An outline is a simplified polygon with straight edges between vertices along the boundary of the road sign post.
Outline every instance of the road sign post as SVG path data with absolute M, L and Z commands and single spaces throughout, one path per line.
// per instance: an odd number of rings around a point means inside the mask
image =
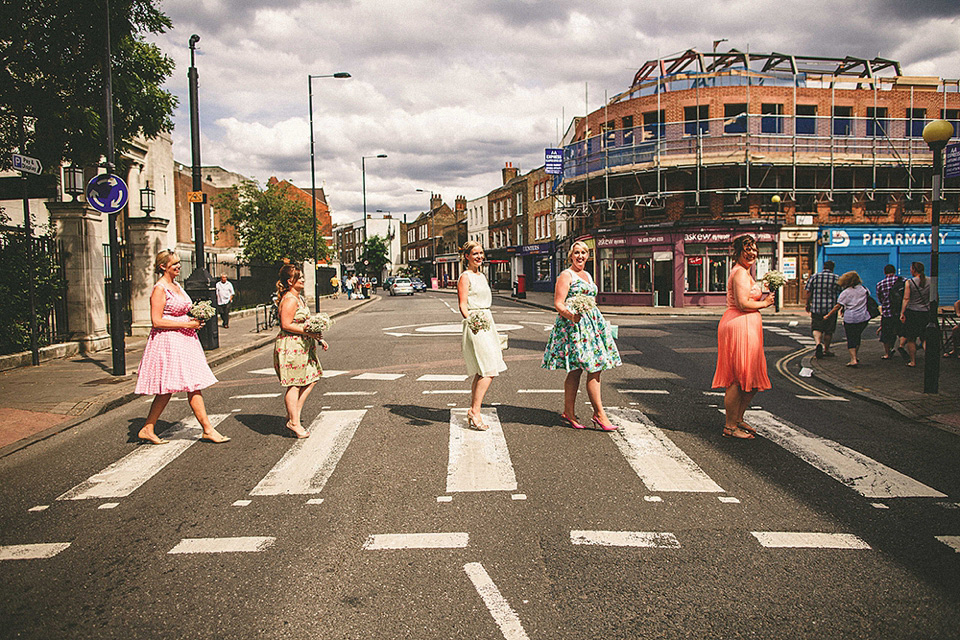
M 36 306 L 35 281 L 32 231 L 27 180 L 27 173 L 39 175 L 43 169 L 38 159 L 20 154 L 13 153 L 11 155 L 14 168 L 21 173 L 21 180 L 23 187 L 23 199 L 24 231 L 26 246 L 26 265 L 30 321 L 31 361 L 34 366 L 39 366 L 39 348 Z M 21 113 L 21 143 L 25 136 Z

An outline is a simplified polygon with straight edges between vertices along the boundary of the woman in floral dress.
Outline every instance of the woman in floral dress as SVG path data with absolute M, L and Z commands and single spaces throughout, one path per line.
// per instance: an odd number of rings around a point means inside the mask
M 316 351 L 317 341 L 325 351 L 329 347 L 320 334 L 307 333 L 303 325 L 310 315 L 308 307 L 303 296 L 304 280 L 301 268 L 288 263 L 280 269 L 277 289 L 280 329 L 275 345 L 274 366 L 282 386 L 287 388 L 284 396 L 287 418 L 286 427 L 295 433 L 298 438 L 306 438 L 310 434 L 301 426 L 301 413 L 307 398 L 323 372 Z
M 579 313 L 568 308 L 567 303 L 575 296 L 585 296 L 593 300 L 598 290 L 592 276 L 583 269 L 589 256 L 589 249 L 585 243 L 579 241 L 574 243 L 568 255 L 571 267 L 561 273 L 557 279 L 554 300 L 555 307 L 559 315 L 549 337 L 541 366 L 548 369 L 563 369 L 568 372 L 564 384 L 564 410 L 560 417 L 561 423 L 582 430 L 585 426 L 578 421 L 575 413 L 576 399 L 583 370 L 587 371 L 587 393 L 594 410 L 592 421 L 597 427 L 605 431 L 611 431 L 618 428 L 610 423 L 602 405 L 600 377 L 602 371 L 621 365 L 621 359 L 608 324 L 595 304 Z
M 181 260 L 173 251 L 163 250 L 156 257 L 155 270 L 161 276 L 151 292 L 150 303 L 152 326 L 137 373 L 138 377 L 135 393 L 145 395 L 155 395 L 144 426 L 137 434 L 141 441 L 156 445 L 165 445 L 168 441 L 157 436 L 155 426 L 173 393 L 187 392 L 189 405 L 202 429 L 201 441 L 224 443 L 231 439 L 220 434 L 212 425 L 206 412 L 201 390 L 218 382 L 208 365 L 196 331 L 203 326 L 203 322 L 187 315 L 192 303 L 190 297 L 176 281 L 181 269 Z

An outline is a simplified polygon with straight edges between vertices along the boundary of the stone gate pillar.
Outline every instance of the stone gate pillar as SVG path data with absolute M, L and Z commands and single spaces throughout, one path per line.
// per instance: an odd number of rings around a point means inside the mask
M 154 271 L 156 255 L 162 250 L 170 248 L 165 246 L 169 221 L 165 218 L 145 216 L 128 218 L 129 244 L 131 263 L 131 289 L 132 335 L 137 336 L 148 335 L 152 327 L 150 313 L 150 298 L 154 285 L 160 276 Z

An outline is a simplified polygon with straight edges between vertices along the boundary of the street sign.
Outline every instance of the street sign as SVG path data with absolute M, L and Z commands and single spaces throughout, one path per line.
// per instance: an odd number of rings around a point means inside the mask
M 960 177 L 960 143 L 955 143 L 946 146 L 945 150 L 944 167 L 945 171 L 944 178 L 955 178 Z
M 563 171 L 563 149 L 549 148 L 545 150 L 545 173 L 553 175 L 562 175 Z
M 12 153 L 11 155 L 14 169 L 21 172 L 39 175 L 42 169 L 41 163 L 38 159 L 20 154 Z
M 190 203 L 205 203 L 206 199 L 205 194 L 201 191 L 189 191 L 187 194 L 187 201 Z
M 129 194 L 127 186 L 123 180 L 114 174 L 99 174 L 89 181 L 86 190 L 86 200 L 94 209 L 103 213 L 114 213 L 126 206 Z

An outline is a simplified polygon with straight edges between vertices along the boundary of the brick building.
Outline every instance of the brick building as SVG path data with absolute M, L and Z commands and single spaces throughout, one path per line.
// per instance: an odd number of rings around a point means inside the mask
M 422 213 L 413 221 L 402 224 L 402 253 L 405 263 L 429 283 L 431 278 L 438 277 L 438 286 L 455 285 L 460 270 L 459 255 L 459 248 L 466 241 L 467 235 L 466 199 L 462 196 L 456 197 L 454 210 L 444 203 L 440 194 L 431 194 L 430 210 Z
M 761 250 L 758 271 L 779 267 L 790 278 L 784 290 L 785 303 L 801 303 L 805 281 L 827 254 L 837 262 L 838 270 L 857 269 L 868 286 L 879 279 L 888 260 L 902 269 L 922 253 L 922 245 L 897 245 L 896 233 L 906 237 L 930 221 L 931 152 L 920 136 L 925 123 L 933 119 L 960 120 L 960 81 L 902 76 L 898 62 L 883 59 L 831 58 L 738 52 L 704 53 L 690 50 L 674 58 L 648 61 L 637 72 L 629 89 L 586 117 L 575 120 L 564 141 L 564 176 L 559 190 L 572 200 L 557 213 L 570 224 L 571 235 L 586 238 L 595 252 L 600 299 L 604 303 L 673 306 L 725 304 L 725 282 L 731 266 L 727 252 L 730 239 L 746 230 L 757 234 Z M 847 253 L 834 238 L 848 238 L 859 228 L 889 228 L 892 247 L 882 251 Z M 957 297 L 960 247 L 947 241 L 941 258 L 942 298 Z M 956 181 L 946 181 L 942 210 L 949 241 L 959 220 Z

